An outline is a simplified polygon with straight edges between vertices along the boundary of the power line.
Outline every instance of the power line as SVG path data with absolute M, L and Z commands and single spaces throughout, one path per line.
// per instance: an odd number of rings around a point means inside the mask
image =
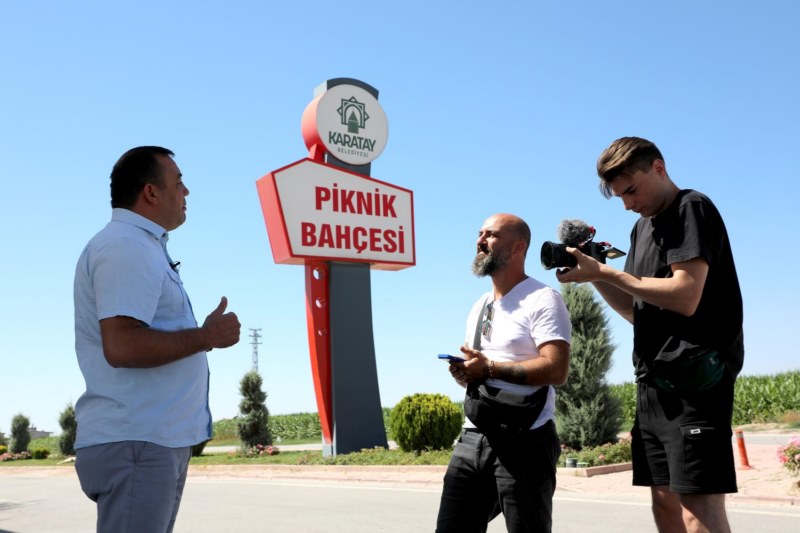
M 259 333 L 261 330 L 261 328 L 249 328 L 251 333 L 250 332 L 251 343 L 253 347 L 252 358 L 252 369 L 254 372 L 258 372 L 258 345 L 263 344 L 258 340 L 262 337 Z

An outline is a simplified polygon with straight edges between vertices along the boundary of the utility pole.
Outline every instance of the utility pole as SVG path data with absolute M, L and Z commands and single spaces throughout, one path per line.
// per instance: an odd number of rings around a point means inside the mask
M 258 372 L 258 345 L 263 344 L 259 340 L 262 336 L 258 333 L 261 331 L 261 328 L 249 328 L 251 333 L 250 334 L 252 341 L 251 343 L 253 347 L 252 358 L 252 369 L 254 372 Z

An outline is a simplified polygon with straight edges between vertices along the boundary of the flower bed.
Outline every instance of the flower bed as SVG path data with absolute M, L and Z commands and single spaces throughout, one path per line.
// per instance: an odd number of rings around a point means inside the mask
M 632 460 L 632 456 L 629 435 L 625 438 L 621 438 L 617 443 L 607 443 L 600 446 L 575 450 L 566 446 L 562 446 L 562 453 L 559 462 L 559 467 L 567 467 L 567 459 L 575 459 L 575 463 L 585 463 L 585 467 L 592 467 L 628 463 Z

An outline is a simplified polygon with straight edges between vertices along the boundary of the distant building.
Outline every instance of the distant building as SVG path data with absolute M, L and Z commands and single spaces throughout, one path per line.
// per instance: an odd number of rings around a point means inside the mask
M 46 431 L 42 431 L 38 430 L 35 426 L 29 426 L 28 430 L 31 440 L 36 439 L 50 437 L 52 434 L 52 432 Z M 2 432 L 0 432 L 0 442 L 8 442 L 6 435 Z
M 35 439 L 44 438 L 51 436 L 52 432 L 36 430 L 38 429 L 34 426 L 30 426 L 28 429 L 31 440 Z

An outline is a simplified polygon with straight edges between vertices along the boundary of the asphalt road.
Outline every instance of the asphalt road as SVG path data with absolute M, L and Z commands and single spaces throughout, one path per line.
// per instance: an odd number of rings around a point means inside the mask
M 194 478 L 189 477 L 176 528 L 176 533 L 231 532 L 323 532 L 327 533 L 388 532 L 433 532 L 441 488 L 403 488 L 336 482 L 278 482 L 254 479 L 214 478 Z M 74 533 L 94 531 L 95 506 L 82 494 L 75 476 L 0 475 L 0 533 L 54 532 Z M 614 497 L 607 495 L 557 493 L 554 503 L 554 531 L 568 533 L 655 532 L 647 498 Z M 728 505 L 729 517 L 734 531 L 757 531 L 761 533 L 794 533 L 800 530 L 800 508 L 764 505 Z M 494 533 L 506 531 L 500 517 L 490 525 L 489 531 Z

